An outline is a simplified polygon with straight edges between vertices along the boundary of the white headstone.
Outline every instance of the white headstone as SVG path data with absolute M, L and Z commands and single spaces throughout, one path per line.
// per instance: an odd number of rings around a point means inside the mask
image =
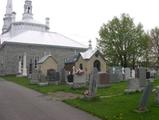
M 21 74 L 22 73 L 21 64 L 21 60 L 19 60 L 19 61 L 18 65 L 19 63 L 18 68 L 18 73 Z
M 125 68 L 125 79 L 128 80 L 129 79 L 131 75 L 130 70 L 130 68 Z
M 132 69 L 131 76 L 133 78 L 135 78 L 135 71 L 136 70 Z
M 26 59 L 26 53 L 25 51 L 23 58 L 23 71 L 22 75 L 25 76 L 27 76 L 27 72 Z

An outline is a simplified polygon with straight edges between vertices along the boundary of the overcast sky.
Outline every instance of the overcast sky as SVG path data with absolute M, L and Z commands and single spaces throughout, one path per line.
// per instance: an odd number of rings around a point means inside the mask
M 98 32 L 100 28 L 103 23 L 107 23 L 109 19 L 110 20 L 115 16 L 119 16 L 123 13 L 128 13 L 134 20 L 136 24 L 140 22 L 144 25 L 144 27 L 145 31 L 150 30 L 150 29 L 156 27 L 154 26 L 159 26 L 159 0 L 32 0 L 33 4 L 33 9 L 34 19 L 40 22 L 45 23 L 45 17 L 50 17 L 50 24 L 51 30 L 49 31 L 57 32 L 65 35 L 66 36 L 78 41 L 86 45 L 88 45 L 88 40 L 92 40 L 94 47 L 96 43 L 96 37 L 98 37 Z M 13 2 L 13 8 L 14 10 L 17 14 L 17 20 L 21 20 L 23 11 L 24 0 L 12 0 Z M 5 11 L 7 0 L 0 0 L 0 28 L 2 28 L 3 22 L 3 17 L 5 13 Z

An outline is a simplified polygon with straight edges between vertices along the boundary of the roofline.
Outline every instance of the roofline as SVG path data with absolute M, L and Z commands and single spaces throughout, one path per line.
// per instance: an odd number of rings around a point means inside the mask
M 38 64 L 43 64 L 50 56 L 56 63 L 57 65 L 57 62 L 55 58 L 51 55 L 50 55 L 42 62 L 38 62 Z
M 65 38 L 77 43 L 81 45 L 86 47 L 87 49 L 90 48 L 85 46 L 87 45 L 82 44 L 79 42 L 75 40 L 73 40 L 73 39 L 66 36 L 60 33 L 56 32 L 52 32 L 48 31 L 48 33 L 52 33 L 59 34 L 61 36 L 65 37 Z
M 38 26 L 42 26 L 48 28 L 49 28 L 47 25 L 38 23 L 26 22 L 28 21 L 24 22 L 26 21 L 17 21 L 15 22 L 14 22 L 10 25 L 15 24 L 27 24 L 32 25 L 33 24 Z
M 78 52 L 77 59 L 75 61 L 71 62 L 64 62 L 64 64 L 72 64 L 78 61 L 81 56 L 80 52 L 79 54 Z M 71 56 L 70 55 L 70 57 L 71 57 Z M 69 57 L 68 56 L 68 58 L 69 58 Z
M 26 43 L 14 42 L 5 41 L 0 45 L 4 46 L 2 45 L 9 44 L 13 44 L 26 45 L 31 45 L 40 47 L 43 46 L 53 47 L 60 48 L 68 48 L 77 49 L 81 49 L 86 50 L 87 48 L 78 47 L 66 46 L 50 45 L 42 44 Z
M 83 59 L 83 58 L 81 54 L 79 55 L 81 56 L 83 60 L 90 60 L 93 56 L 94 55 L 98 52 L 104 61 L 106 61 L 106 60 L 101 52 L 97 49 L 95 53 L 88 59 L 89 58 Z

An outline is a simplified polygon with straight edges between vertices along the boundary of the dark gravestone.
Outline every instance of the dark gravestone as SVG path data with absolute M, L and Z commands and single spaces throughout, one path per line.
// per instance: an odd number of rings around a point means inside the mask
M 69 82 L 73 82 L 74 78 L 74 75 L 73 74 L 69 74 L 68 76 L 67 74 L 67 81 Z
M 59 81 L 59 72 L 57 72 L 53 69 L 51 69 L 47 71 L 47 78 L 49 82 L 52 82 Z
M 146 73 L 146 79 L 150 79 L 150 72 L 148 70 Z
M 145 88 L 143 92 L 143 94 L 140 101 L 139 105 L 139 109 L 138 110 L 142 112 L 148 111 L 147 110 L 147 108 L 148 100 L 151 94 L 152 88 L 152 83 L 148 80 L 147 86 Z
M 139 68 L 136 68 L 135 71 L 135 78 L 139 78 Z
M 99 79 L 98 77 L 97 86 L 99 87 L 103 87 L 110 86 L 109 74 L 108 73 L 104 73 L 100 72 L 99 74 L 98 72 Z
M 65 78 L 66 74 L 66 72 L 64 68 L 63 69 L 62 68 L 59 76 L 61 84 L 62 83 L 66 83 L 65 79 L 66 80 Z

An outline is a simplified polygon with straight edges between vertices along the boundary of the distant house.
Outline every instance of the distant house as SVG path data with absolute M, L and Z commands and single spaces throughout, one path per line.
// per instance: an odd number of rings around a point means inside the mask
M 106 62 L 102 54 L 99 50 L 95 49 L 96 50 L 89 49 L 88 50 L 84 52 L 80 52 L 80 53 L 69 57 L 65 59 L 65 70 L 68 71 L 73 71 L 73 67 L 75 67 L 76 70 L 82 70 L 86 72 L 87 74 L 91 73 L 91 72 L 95 66 L 99 72 L 106 72 Z
M 47 76 L 48 69 L 49 70 L 53 70 L 57 71 L 57 62 L 51 55 L 47 55 L 43 57 L 38 61 L 37 67 L 39 71 L 40 70 L 41 71 L 43 75 Z

